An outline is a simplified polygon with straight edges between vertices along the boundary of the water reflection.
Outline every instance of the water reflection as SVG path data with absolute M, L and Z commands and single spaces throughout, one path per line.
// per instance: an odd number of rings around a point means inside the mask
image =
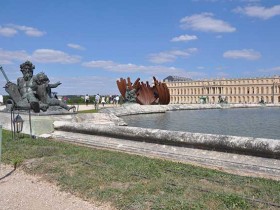
M 227 109 L 205 110 L 189 110 L 175 111 L 157 114 L 137 115 L 127 116 L 122 118 L 128 123 L 129 126 L 151 128 L 155 128 L 169 130 L 183 131 L 204 133 L 219 134 L 242 136 L 249 136 L 261 138 L 265 138 L 280 139 L 280 131 L 279 127 L 280 121 L 280 108 L 251 108 L 249 109 Z

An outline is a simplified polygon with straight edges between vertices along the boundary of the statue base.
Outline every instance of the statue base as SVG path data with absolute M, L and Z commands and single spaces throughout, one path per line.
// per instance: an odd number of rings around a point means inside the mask
M 72 112 L 64 113 L 31 113 L 31 117 L 29 119 L 29 113 L 27 112 L 20 111 L 19 113 L 22 118 L 24 121 L 22 133 L 29 134 L 30 134 L 30 122 L 31 124 L 31 134 L 37 136 L 39 136 L 43 134 L 48 134 L 53 132 L 54 131 L 53 124 L 54 121 L 64 120 L 66 121 L 70 119 L 74 116 L 76 116 L 76 113 L 70 113 Z M 11 130 L 11 113 L 9 112 L 0 111 L 0 125 L 2 125 L 4 129 Z M 16 111 L 12 117 L 16 117 L 17 113 L 17 111 Z
M 30 111 L 31 115 L 40 116 L 57 115 L 66 115 L 77 114 L 76 109 L 76 108 L 71 109 L 70 111 L 66 110 L 59 106 L 50 106 L 47 111 L 43 112 L 45 111 L 40 110 L 40 112 L 35 112 L 31 109 Z M 16 113 L 25 114 L 29 114 L 29 110 L 19 109 L 15 109 L 14 112 Z M 1 109 L 0 112 L 10 113 L 11 111 L 11 107 L 9 105 L 11 104 L 7 104 L 6 109 L 5 107 L 2 111 Z

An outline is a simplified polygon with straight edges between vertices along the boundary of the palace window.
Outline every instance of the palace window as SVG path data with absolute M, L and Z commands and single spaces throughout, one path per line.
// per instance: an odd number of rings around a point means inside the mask
M 269 88 L 267 86 L 266 88 L 266 92 L 268 95 L 269 91 Z

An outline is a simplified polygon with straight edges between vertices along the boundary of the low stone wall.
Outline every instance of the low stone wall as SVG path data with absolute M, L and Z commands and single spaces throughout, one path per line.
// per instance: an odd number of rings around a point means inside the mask
M 159 113 L 163 113 L 167 111 L 185 110 L 200 109 L 214 109 L 221 108 L 221 106 L 217 104 L 204 104 L 184 105 L 149 105 L 129 104 L 124 104 L 124 105 L 116 107 L 109 108 L 100 110 L 99 112 L 104 113 L 108 113 L 113 114 L 119 117 L 122 116 L 130 115 L 145 114 Z
M 230 151 L 240 153 L 248 154 L 265 157 L 271 157 L 279 159 L 280 157 L 280 140 L 268 139 L 261 138 L 241 137 L 221 135 L 206 134 L 185 132 L 163 130 L 131 127 L 115 126 L 111 125 L 107 126 L 101 125 L 96 125 L 85 123 L 74 123 L 59 121 L 54 122 L 55 130 L 58 130 L 79 133 L 98 135 L 133 140 L 164 144 L 199 148 L 229 152 Z
M 255 108 L 276 107 L 280 107 L 280 104 L 268 104 L 264 105 L 258 104 L 180 104 L 158 105 L 149 105 L 129 104 L 124 104 L 124 105 L 116 107 L 108 108 L 100 110 L 100 113 L 108 113 L 113 114 L 119 117 L 129 115 L 145 114 L 158 113 L 163 113 L 167 111 L 186 110 L 210 109 L 216 109 L 237 108 Z

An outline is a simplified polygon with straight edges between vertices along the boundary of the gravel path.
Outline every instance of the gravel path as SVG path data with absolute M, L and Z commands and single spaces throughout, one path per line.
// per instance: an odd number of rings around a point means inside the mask
M 97 205 L 83 200 L 69 193 L 60 191 L 58 187 L 43 180 L 38 177 L 27 174 L 20 169 L 13 171 L 13 167 L 1 164 L 0 173 L 0 210 L 55 210 L 96 210 L 100 209 L 105 210 L 112 210 L 113 208 L 108 205 Z

